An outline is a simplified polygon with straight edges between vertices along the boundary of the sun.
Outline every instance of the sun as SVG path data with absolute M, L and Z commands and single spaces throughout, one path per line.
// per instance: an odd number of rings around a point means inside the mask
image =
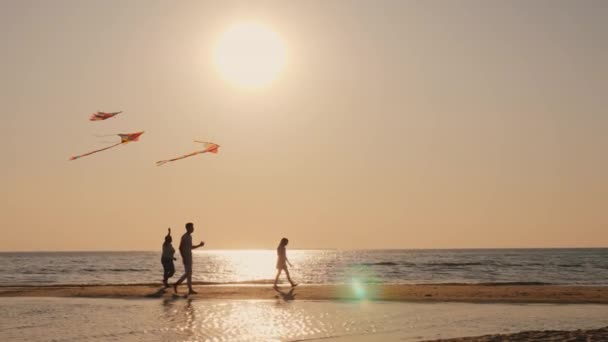
M 216 69 L 225 80 L 235 85 L 246 88 L 256 88 L 266 86 L 278 77 L 286 64 L 287 54 L 284 42 L 276 32 L 260 24 L 249 22 L 239 24 L 226 31 L 219 39 L 215 47 L 213 59 Z

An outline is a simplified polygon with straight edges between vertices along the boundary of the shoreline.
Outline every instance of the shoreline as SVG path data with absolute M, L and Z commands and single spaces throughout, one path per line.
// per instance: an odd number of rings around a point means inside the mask
M 360 284 L 322 285 L 303 284 L 296 287 L 292 292 L 289 286 L 281 286 L 278 292 L 267 284 L 207 284 L 195 283 L 194 288 L 199 294 L 189 296 L 194 299 L 245 299 L 258 300 L 282 298 L 288 300 L 353 300 L 429 302 L 506 303 L 586 304 L 608 304 L 608 286 L 533 285 L 489 284 L 420 284 L 416 285 L 396 284 Z M 0 297 L 76 297 L 99 298 L 173 298 L 173 288 L 164 290 L 160 284 L 142 284 L 84 285 L 0 286 Z M 181 285 L 178 293 L 184 296 L 187 292 L 187 286 Z

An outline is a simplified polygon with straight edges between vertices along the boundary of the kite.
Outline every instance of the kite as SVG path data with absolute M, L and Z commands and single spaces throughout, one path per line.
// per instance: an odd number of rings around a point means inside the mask
M 196 151 L 182 156 L 171 159 L 165 160 L 163 160 L 156 162 L 156 165 L 159 166 L 166 164 L 166 163 L 186 158 L 199 154 L 210 152 L 211 153 L 217 154 L 220 146 L 216 144 L 211 142 L 207 142 L 199 141 L 195 140 L 194 142 L 204 144 L 206 148 L 203 150 Z
M 134 142 L 139 140 L 139 137 L 145 132 L 141 132 L 124 134 L 116 134 L 121 138 L 120 142 L 107 147 L 90 152 L 81 155 L 73 156 L 68 160 L 73 160 L 86 156 L 99 152 L 115 147 L 119 145 L 126 144 L 130 142 Z
M 122 113 L 122 111 L 114 112 L 106 113 L 108 112 L 102 112 L 98 111 L 90 116 L 89 120 L 92 121 L 98 121 L 107 120 L 105 119 L 111 118 L 121 113 Z

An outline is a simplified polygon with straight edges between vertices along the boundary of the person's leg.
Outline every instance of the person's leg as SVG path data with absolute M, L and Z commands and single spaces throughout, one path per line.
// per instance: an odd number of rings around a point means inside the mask
M 167 267 L 165 273 L 165 277 L 164 281 L 165 287 L 169 287 L 168 280 L 170 278 L 175 274 L 175 267 L 172 259 L 169 262 L 168 260 Z
M 186 266 L 187 282 L 188 287 L 189 291 L 189 294 L 196 294 L 192 287 L 192 263 L 190 263 Z
M 175 266 L 173 261 L 172 259 L 169 263 L 168 275 L 167 278 L 171 278 L 175 273 Z
M 164 271 L 163 280 L 163 285 L 166 287 L 168 287 L 168 281 L 167 270 Z
M 187 279 L 189 271 L 188 273 L 189 268 L 190 269 L 188 264 L 188 260 L 187 259 L 183 259 L 183 263 L 185 271 L 184 273 L 173 286 L 174 288 L 174 292 L 177 293 L 177 288 L 183 281 Z
M 177 281 L 173 286 L 174 288 L 174 292 L 177 293 L 177 289 L 178 285 L 179 285 L 186 279 L 187 275 L 187 273 L 184 273 Z
M 278 270 L 277 268 L 277 272 L 274 282 L 274 287 L 277 287 L 278 280 L 282 270 L 279 268 Z
M 189 293 L 197 293 L 193 290 L 192 285 L 192 273 L 189 273 L 187 277 L 187 284 L 189 289 Z
M 169 266 L 166 260 L 162 260 L 163 272 L 163 285 L 164 283 L 165 287 L 168 287 L 168 281 L 167 283 L 169 276 L 168 277 L 169 271 Z
M 290 274 L 287 268 L 285 268 L 285 272 L 288 280 L 292 286 L 293 287 L 297 285 L 292 281 L 292 279 L 290 278 Z

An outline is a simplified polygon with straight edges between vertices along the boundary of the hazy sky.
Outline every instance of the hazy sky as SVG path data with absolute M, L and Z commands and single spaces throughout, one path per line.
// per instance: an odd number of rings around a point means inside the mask
M 187 220 L 196 223 L 195 240 L 205 239 L 208 248 L 274 248 L 282 236 L 290 237 L 292 248 L 407 248 L 608 246 L 608 1 L 286 1 L 272 2 L 134 1 L 0 1 L 0 73 L 1 137 L 0 250 L 131 250 L 158 249 L 168 226 L 180 235 Z M 253 20 L 273 29 L 287 44 L 287 63 L 279 78 L 265 88 L 242 89 L 225 82 L 214 68 L 211 55 L 218 37 L 232 25 Z M 94 134 L 124 133 L 146 130 L 141 141 L 75 161 L 68 161 L 69 156 L 105 146 Z M 196 150 L 193 138 L 215 141 L 221 145 L 220 155 L 202 155 L 156 168 L 153 162 Z M 125 110 L 117 119 L 89 123 L 88 116 L 96 110 Z

